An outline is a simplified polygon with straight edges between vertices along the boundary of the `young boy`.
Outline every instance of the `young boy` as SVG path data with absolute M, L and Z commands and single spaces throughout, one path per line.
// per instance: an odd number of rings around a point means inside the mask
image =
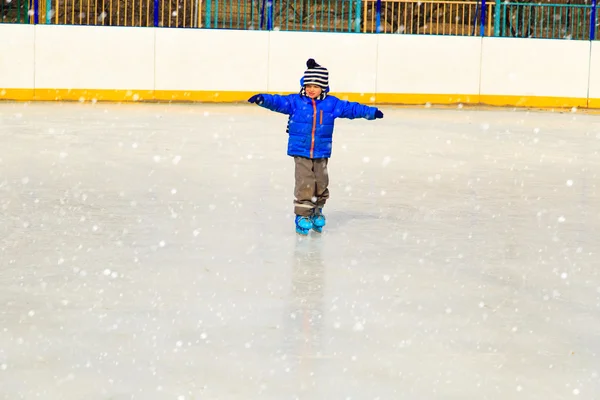
M 329 180 L 327 168 L 328 160 L 331 156 L 334 122 L 335 118 L 364 118 L 370 120 L 383 117 L 383 113 L 376 108 L 341 100 L 329 94 L 328 70 L 316 63 L 315 59 L 308 59 L 307 68 L 300 82 L 302 87 L 300 93 L 283 96 L 279 95 L 258 94 L 251 97 L 248 101 L 273 111 L 289 115 L 287 130 L 289 136 L 287 154 L 295 159 L 295 198 L 294 205 L 296 232 L 306 236 L 310 229 L 321 232 L 326 222 L 322 210 L 329 196 L 328 184 Z

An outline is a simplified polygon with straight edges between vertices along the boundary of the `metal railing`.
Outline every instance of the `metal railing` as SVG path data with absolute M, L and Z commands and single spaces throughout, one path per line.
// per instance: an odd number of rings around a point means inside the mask
M 241 0 L 206 0 L 205 27 L 210 28 L 245 29 L 260 29 L 295 31 L 360 32 L 360 0 L 279 0 L 265 1 Z
M 199 21 L 201 17 L 201 0 L 162 0 L 158 2 L 154 0 L 39 0 L 39 5 L 36 23 L 64 25 L 90 25 L 113 26 L 148 27 L 200 27 Z
M 590 0 L 592 4 L 546 4 L 513 2 L 505 0 L 265 0 L 0 0 L 0 22 L 78 25 L 92 25 L 200 28 L 259 30 L 384 33 L 438 35 L 513 37 L 594 40 L 599 33 L 596 0 Z
M 488 18 L 484 24 L 484 32 L 481 31 L 481 3 L 476 1 L 426 0 L 418 1 L 396 0 L 381 0 L 379 31 L 377 27 L 377 0 L 363 0 L 363 8 L 364 22 L 362 26 L 362 32 L 402 33 L 408 34 L 460 35 L 465 36 L 491 36 L 493 32 L 492 21 Z M 494 9 L 494 3 L 487 3 L 485 6 L 487 15 L 491 15 Z
M 495 36 L 510 37 L 567 39 L 594 39 L 596 35 L 589 30 L 592 23 L 592 6 L 565 4 L 549 4 L 541 5 L 533 3 L 508 3 L 501 3 L 499 12 L 495 16 Z
M 30 3 L 30 0 L 0 0 L 0 22 L 7 23 L 30 23 L 33 15 L 33 4 Z

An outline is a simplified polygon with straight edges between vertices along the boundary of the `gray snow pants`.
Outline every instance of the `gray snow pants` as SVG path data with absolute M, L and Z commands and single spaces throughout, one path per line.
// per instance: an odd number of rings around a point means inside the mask
M 294 156 L 295 168 L 294 210 L 296 215 L 305 216 L 313 215 L 313 208 L 322 208 L 329 197 L 329 191 L 328 189 L 329 179 L 327 167 L 328 159 L 324 158 L 318 159 L 312 159 Z

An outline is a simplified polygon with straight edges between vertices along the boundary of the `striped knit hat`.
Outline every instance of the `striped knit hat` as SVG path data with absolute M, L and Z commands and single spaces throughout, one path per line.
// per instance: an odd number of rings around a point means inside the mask
M 320 87 L 325 90 L 329 85 L 328 76 L 328 70 L 318 64 L 313 58 L 307 60 L 307 69 L 304 74 L 303 85 L 315 85 Z

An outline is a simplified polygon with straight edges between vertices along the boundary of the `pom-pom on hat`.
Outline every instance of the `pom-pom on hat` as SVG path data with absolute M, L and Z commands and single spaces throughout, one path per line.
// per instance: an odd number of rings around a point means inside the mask
M 328 70 L 318 64 L 313 58 L 307 60 L 307 69 L 304 74 L 303 81 L 303 86 L 310 85 L 315 85 L 320 87 L 325 90 L 329 85 L 328 76 Z

